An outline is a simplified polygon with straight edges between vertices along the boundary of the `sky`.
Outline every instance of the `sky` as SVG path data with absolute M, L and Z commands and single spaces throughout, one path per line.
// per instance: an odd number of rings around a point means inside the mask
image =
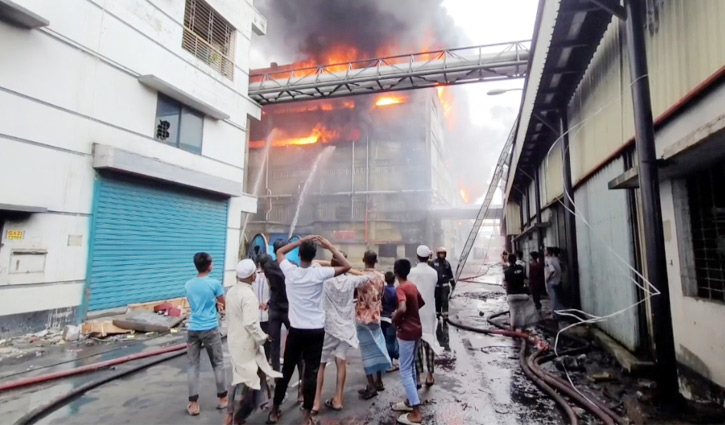
M 538 0 L 444 0 L 443 5 L 456 24 L 467 36 L 471 45 L 490 44 L 520 40 L 530 40 L 532 37 L 538 3 Z M 510 129 L 516 113 L 502 117 L 492 111 L 498 106 L 503 106 L 518 109 L 521 98 L 521 91 L 514 91 L 495 96 L 488 96 L 487 92 L 493 89 L 522 88 L 524 80 L 512 80 L 490 83 L 479 83 L 453 88 L 457 90 L 465 90 L 468 94 L 470 105 L 470 117 L 472 124 L 481 123 L 484 119 Z

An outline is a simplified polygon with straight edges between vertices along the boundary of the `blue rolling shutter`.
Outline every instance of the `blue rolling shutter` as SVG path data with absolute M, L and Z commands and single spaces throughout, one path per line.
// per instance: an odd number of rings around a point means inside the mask
M 210 253 L 215 261 L 212 277 L 222 280 L 223 276 L 226 239 L 228 200 L 170 185 L 161 184 L 154 181 L 119 177 L 99 177 L 96 188 L 89 263 L 90 297 L 88 310 L 99 310 L 123 306 L 132 303 L 152 301 L 184 296 L 184 283 L 196 274 L 192 257 L 196 252 L 203 251 Z

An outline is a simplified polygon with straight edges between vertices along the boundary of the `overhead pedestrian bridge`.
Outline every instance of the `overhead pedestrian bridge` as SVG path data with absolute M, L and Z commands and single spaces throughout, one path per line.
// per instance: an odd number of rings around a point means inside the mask
M 249 96 L 261 105 L 385 92 L 417 89 L 441 86 L 522 78 L 526 76 L 530 41 L 512 42 L 392 56 L 335 64 L 296 68 L 291 65 L 250 71 Z

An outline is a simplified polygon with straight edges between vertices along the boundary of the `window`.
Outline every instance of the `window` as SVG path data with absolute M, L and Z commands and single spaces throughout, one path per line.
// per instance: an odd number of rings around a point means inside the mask
M 687 189 L 692 235 L 692 245 L 693 251 L 697 292 L 698 297 L 725 302 L 725 185 L 721 182 L 725 181 L 725 172 L 722 163 L 711 168 L 698 172 L 687 179 Z
M 190 52 L 227 78 L 233 81 L 234 71 L 235 29 L 219 14 L 211 8 L 209 4 L 202 0 L 186 0 L 182 48 Z
M 155 138 L 163 143 L 195 153 L 201 153 L 203 125 L 203 115 L 199 112 L 188 107 L 160 93 L 158 97 L 156 120 Z

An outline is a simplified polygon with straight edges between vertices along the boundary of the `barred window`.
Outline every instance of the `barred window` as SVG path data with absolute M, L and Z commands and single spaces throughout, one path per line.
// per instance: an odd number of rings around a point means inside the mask
M 687 188 L 691 221 L 692 239 L 697 287 L 697 297 L 721 301 L 725 301 L 725 184 L 725 172 L 721 163 L 711 168 L 696 173 L 687 179 Z
M 186 0 L 182 48 L 190 52 L 227 78 L 233 80 L 234 72 L 235 28 L 218 13 L 212 9 L 210 5 L 202 0 Z

